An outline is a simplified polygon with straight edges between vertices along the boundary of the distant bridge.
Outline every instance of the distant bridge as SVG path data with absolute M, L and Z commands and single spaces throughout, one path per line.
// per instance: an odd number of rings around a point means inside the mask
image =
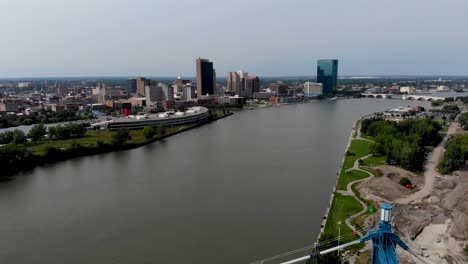
M 413 94 L 408 94 L 410 95 L 402 95 L 402 100 L 410 100 L 429 101 L 442 101 L 446 98 L 443 97 L 429 96 Z M 371 93 L 362 93 L 363 96 L 370 98 L 376 98 L 391 99 L 392 97 L 392 95 L 391 94 Z
M 362 93 L 363 96 L 371 98 L 377 98 L 390 99 L 392 98 L 390 94 L 386 94 L 374 93 Z
M 446 98 L 443 97 L 427 96 L 411 94 L 409 95 L 403 95 L 402 98 L 404 100 L 411 100 L 428 101 L 442 101 Z

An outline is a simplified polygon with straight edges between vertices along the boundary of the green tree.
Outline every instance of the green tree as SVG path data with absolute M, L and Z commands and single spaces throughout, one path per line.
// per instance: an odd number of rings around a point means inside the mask
M 144 137 L 148 140 L 150 140 L 154 137 L 156 133 L 153 128 L 154 127 L 149 126 L 145 126 L 143 129 L 143 133 Z
M 412 184 L 410 180 L 406 177 L 402 177 L 404 178 L 401 178 L 399 182 L 401 186 L 402 185 L 403 186 L 410 185 Z
M 162 125 L 158 127 L 158 131 L 160 135 L 165 135 L 167 131 L 166 132 L 167 128 L 167 127 L 163 125 Z
M 43 139 L 46 133 L 46 129 L 44 125 L 45 124 L 38 124 L 34 126 L 33 126 L 29 132 L 28 135 L 29 138 L 35 143 L 40 140 Z
M 53 126 L 49 127 L 48 128 L 49 138 L 52 139 L 52 138 L 56 138 L 57 136 L 57 131 L 56 127 L 51 127 Z
M 31 155 L 23 145 L 11 144 L 7 144 L 7 145 L 0 147 L 0 171 L 2 172 L 2 176 L 6 176 L 16 172 L 23 168 L 26 163 L 28 158 Z
M 13 141 L 13 131 L 7 131 L 5 132 L 0 134 L 0 145 L 12 143 Z
M 116 132 L 116 133 L 112 135 L 112 145 L 120 147 L 120 146 L 125 145 L 127 141 L 131 140 L 130 131 L 127 129 L 121 129 Z
M 27 138 L 24 132 L 20 130 L 15 129 L 13 132 L 13 138 L 12 143 L 17 144 L 22 144 L 26 142 L 27 142 Z

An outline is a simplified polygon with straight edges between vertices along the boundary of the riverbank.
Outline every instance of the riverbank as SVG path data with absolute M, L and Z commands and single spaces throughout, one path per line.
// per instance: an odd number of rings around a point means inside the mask
M 212 118 L 206 119 L 195 124 L 191 124 L 168 127 L 156 134 L 151 138 L 146 138 L 142 130 L 135 130 L 129 131 L 127 140 L 123 140 L 120 145 L 113 142 L 113 138 L 117 132 L 107 131 L 87 131 L 84 136 L 65 140 L 48 141 L 44 140 L 35 144 L 29 143 L 22 145 L 9 144 L 3 147 L 0 156 L 2 159 L 0 166 L 2 173 L 0 178 L 11 177 L 22 171 L 32 170 L 36 167 L 80 157 L 118 151 L 122 151 L 136 148 L 156 142 L 177 134 L 181 133 L 232 115 L 234 113 L 227 113 L 219 112 L 212 116 Z
M 356 120 L 352 129 L 340 168 L 337 174 L 336 183 L 330 198 L 330 204 L 326 211 L 319 235 L 318 240 L 324 235 L 328 240 L 332 237 L 347 236 L 341 239 L 342 244 L 355 240 L 357 235 L 362 235 L 359 229 L 356 225 L 355 219 L 367 213 L 369 208 L 368 203 L 361 198 L 359 194 L 355 189 L 355 184 L 374 176 L 371 172 L 359 168 L 364 164 L 367 159 L 372 157 L 371 152 L 371 145 L 373 141 L 361 137 L 360 130 L 360 120 Z M 384 157 L 374 157 L 374 162 L 383 163 Z M 365 246 L 361 244 L 351 247 L 354 249 L 359 249 Z

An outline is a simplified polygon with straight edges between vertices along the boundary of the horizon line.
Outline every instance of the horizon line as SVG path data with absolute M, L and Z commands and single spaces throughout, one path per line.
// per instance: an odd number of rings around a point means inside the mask
M 141 77 L 148 78 L 176 78 L 182 75 L 162 75 L 160 76 L 152 75 L 91 75 L 89 76 L 32 76 L 10 77 L 0 77 L 0 80 L 25 79 L 63 79 L 70 78 L 75 79 L 98 78 L 116 78 L 121 79 L 125 78 L 129 79 Z M 360 77 L 369 78 L 392 77 L 400 77 L 404 78 L 411 77 L 464 77 L 468 78 L 468 75 L 457 75 L 443 74 L 439 75 L 431 74 L 347 74 L 345 75 L 338 75 L 337 78 L 344 77 Z M 263 76 L 259 75 L 255 75 L 261 78 L 300 78 L 298 77 L 307 78 L 316 78 L 318 75 L 267 75 Z M 186 78 L 195 79 L 197 76 L 182 76 L 182 78 Z M 217 78 L 223 79 L 228 77 L 217 76 Z

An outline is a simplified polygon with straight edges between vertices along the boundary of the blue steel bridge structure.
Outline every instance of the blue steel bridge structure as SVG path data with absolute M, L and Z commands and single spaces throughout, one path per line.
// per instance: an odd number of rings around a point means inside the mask
M 252 263 L 253 264 L 263 264 L 278 263 L 285 264 L 304 263 L 308 260 L 312 263 L 317 263 L 318 258 L 323 255 L 331 253 L 355 245 L 368 241 L 372 241 L 372 247 L 371 264 L 396 264 L 400 263 L 396 250 L 399 245 L 402 249 L 407 251 L 422 263 L 430 263 L 426 260 L 422 259 L 418 256 L 417 252 L 410 248 L 397 234 L 399 231 L 391 225 L 391 221 L 392 205 L 384 204 L 381 208 L 380 224 L 359 230 L 367 233 L 355 241 L 329 248 L 324 249 L 319 251 L 314 249 L 317 248 L 317 244 L 282 254 L 277 256 Z M 307 251 L 311 252 L 310 254 L 300 257 L 280 262 L 276 262 L 279 260 L 285 260 L 288 256 L 297 255 L 297 253 Z M 323 245 L 330 244 L 341 238 L 334 238 L 333 241 L 324 241 L 319 244 Z

